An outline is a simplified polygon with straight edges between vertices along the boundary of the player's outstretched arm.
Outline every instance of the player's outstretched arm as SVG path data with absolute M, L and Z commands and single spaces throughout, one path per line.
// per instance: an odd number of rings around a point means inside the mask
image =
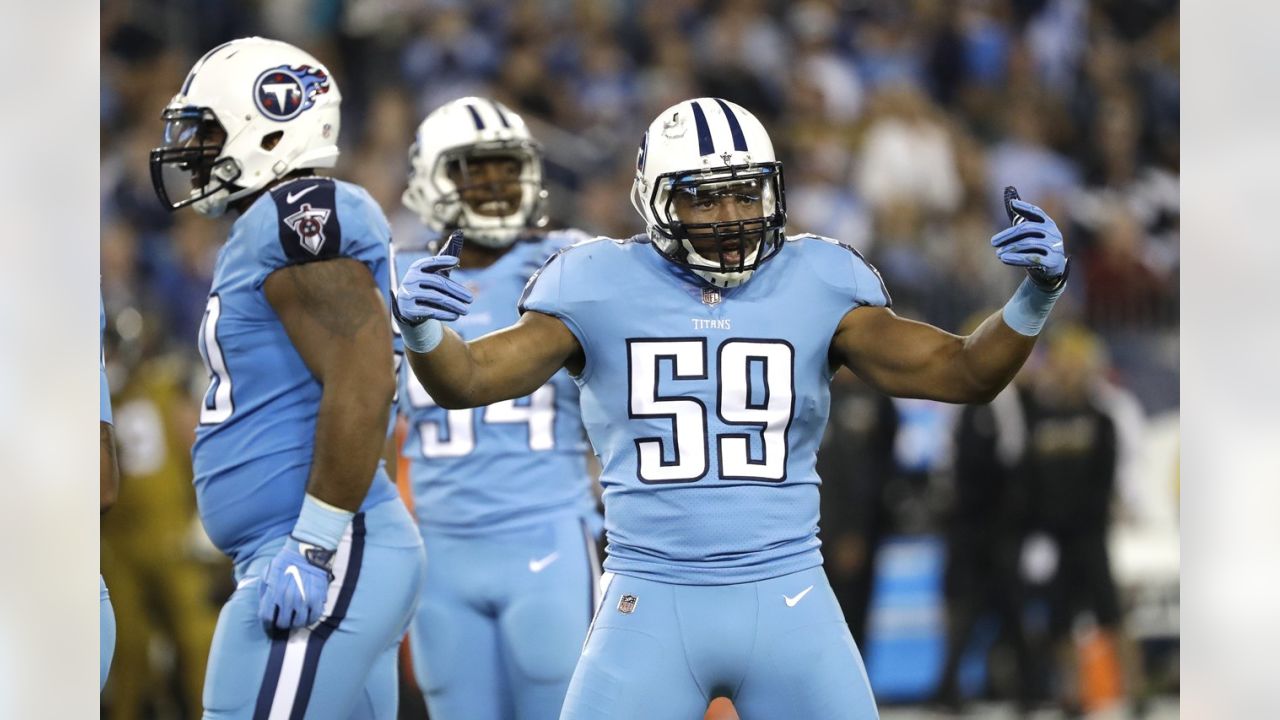
M 569 366 L 572 371 L 580 370 L 582 352 L 577 339 L 560 319 L 538 312 L 528 311 L 513 325 L 468 342 L 446 327 L 438 345 L 428 353 L 418 353 L 406 347 L 406 354 L 413 372 L 437 404 L 448 409 L 477 407 L 530 394 L 547 382 L 562 367 Z
M 348 511 L 356 511 L 366 495 L 382 454 L 395 382 L 391 329 L 380 291 L 367 267 L 352 258 L 338 258 L 282 268 L 269 275 L 263 287 L 267 298 L 278 315 L 296 350 L 324 388 L 317 419 L 308 494 L 327 504 Z
M 415 261 L 400 281 L 393 307 L 412 371 L 437 404 L 447 409 L 476 407 L 528 395 L 546 383 L 562 366 L 576 372 L 583 368 L 583 351 L 575 336 L 561 320 L 550 315 L 527 311 L 516 324 L 468 342 L 445 325 L 468 313 L 473 298 L 469 290 L 448 276 L 457 264 L 464 240 L 461 231 L 456 231 L 445 241 L 437 255 Z
M 886 308 L 864 306 L 852 309 L 842 319 L 833 338 L 832 355 L 880 391 L 894 396 L 923 398 L 956 403 L 989 402 L 1012 380 L 1030 353 L 1052 306 L 1065 287 L 1068 265 L 1061 234 L 1053 220 L 1041 209 L 1019 199 L 1015 188 L 1005 190 L 1005 204 L 1012 226 L 994 235 L 991 241 L 1002 263 L 1027 269 L 1027 278 L 1002 310 L 992 314 L 971 334 L 962 338 L 929 325 L 901 318 Z
M 848 312 L 837 328 L 832 348 L 836 360 L 847 366 L 871 386 L 891 396 L 923 398 L 954 403 L 987 403 L 1012 380 L 1030 353 L 1037 338 L 1020 334 L 1006 325 L 999 311 L 990 316 L 968 337 L 960 337 L 930 325 L 900 317 L 886 307 L 859 307 Z

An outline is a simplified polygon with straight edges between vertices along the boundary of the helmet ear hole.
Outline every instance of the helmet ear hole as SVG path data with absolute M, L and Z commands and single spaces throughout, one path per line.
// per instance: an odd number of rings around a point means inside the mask
M 282 130 L 277 130 L 263 136 L 260 143 L 260 147 L 265 151 L 271 151 L 279 142 L 282 138 L 284 134 Z

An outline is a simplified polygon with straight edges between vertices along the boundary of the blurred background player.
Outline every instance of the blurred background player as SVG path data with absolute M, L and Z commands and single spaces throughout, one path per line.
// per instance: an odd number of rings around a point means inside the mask
M 1046 650 L 1035 667 L 1049 670 L 1056 701 L 1068 712 L 1099 709 L 1087 706 L 1076 640 L 1093 628 L 1100 630 L 1105 643 L 1113 647 L 1123 675 L 1122 691 L 1140 712 L 1147 691 L 1136 645 L 1125 629 L 1107 541 L 1116 498 L 1121 437 L 1101 377 L 1107 361 L 1095 335 L 1077 326 L 1065 325 L 1049 336 L 1042 363 L 1020 396 L 1025 427 L 1025 448 L 1017 464 L 1021 483 L 1025 484 L 1028 543 L 1038 543 L 1045 549 L 1047 582 L 1041 593 L 1048 606 L 1048 642 L 1032 645 Z
M 198 416 L 198 407 L 188 392 L 195 368 L 184 356 L 155 347 L 157 330 L 136 307 L 126 306 L 113 314 L 107 330 L 108 362 L 119 441 L 119 464 L 123 484 L 129 488 L 103 522 L 104 571 L 110 578 L 120 633 L 114 663 L 117 669 L 108 692 L 112 714 L 120 718 L 141 718 L 171 710 L 191 717 L 199 712 L 208 652 L 217 616 L 207 569 L 196 559 L 192 545 L 195 502 L 188 457 Z M 168 682 L 170 670 L 177 682 Z
M 116 501 L 119 489 L 119 472 L 116 452 L 111 401 L 105 362 L 105 337 L 106 323 L 105 306 L 100 297 L 100 364 L 101 368 L 100 389 L 100 513 L 105 513 Z M 105 684 L 109 673 L 116 640 L 116 622 L 105 581 L 100 574 L 100 691 Z
M 814 471 L 816 450 L 826 425 L 832 372 L 844 364 L 881 393 L 954 402 L 987 401 L 1007 384 L 1025 360 L 1067 279 L 1062 236 L 1045 212 L 1012 196 L 1005 203 L 1020 222 L 991 238 L 1000 261 L 1029 271 L 1012 299 L 965 338 L 894 315 L 880 275 L 850 246 L 814 235 L 787 235 L 783 172 L 764 126 L 744 108 L 716 97 L 677 102 L 652 121 L 640 144 L 631 198 L 649 232 L 626 241 L 602 238 L 565 248 L 534 275 L 520 300 L 520 322 L 469 344 L 442 324 L 468 313 L 472 293 L 445 274 L 458 260 L 446 254 L 414 262 L 397 290 L 397 316 L 413 371 L 441 405 L 467 408 L 525 394 L 564 367 L 579 380 L 584 423 L 601 459 L 609 550 L 603 597 L 567 695 L 561 718 L 688 718 L 703 713 L 712 697 L 728 697 L 745 717 L 873 718 L 877 712 L 860 656 L 821 566 L 817 535 L 819 479 Z
M 235 561 L 236 590 L 222 610 L 214 637 L 204 689 L 205 718 L 295 717 L 394 718 L 397 705 L 396 651 L 414 607 L 424 563 L 420 538 L 385 471 L 381 459 L 394 389 L 392 334 L 386 304 L 390 281 L 389 230 L 382 212 L 360 187 L 314 174 L 337 161 L 340 93 L 330 73 L 317 59 L 287 43 L 255 37 L 219 44 L 197 62 L 164 112 L 164 146 L 151 151 L 151 172 L 157 196 L 169 210 L 190 205 L 204 215 L 239 214 L 217 261 L 198 342 L 211 379 L 200 412 L 192 454 L 197 503 L 209 538 Z
M 415 673 L 433 720 L 557 719 L 591 617 L 599 572 L 594 543 L 600 525 L 586 465 L 586 444 L 579 413 L 577 386 L 564 370 L 527 396 L 477 408 L 447 410 L 436 405 L 407 366 L 400 371 L 399 408 L 410 424 L 403 452 L 409 460 L 415 513 L 429 559 L 411 636 Z M 494 100 L 467 96 L 436 109 L 421 123 L 410 151 L 411 173 L 403 199 L 441 243 L 457 228 L 467 235 L 458 266 L 450 276 L 476 296 L 470 313 L 453 324 L 464 338 L 476 338 L 516 322 L 518 297 L 529 278 L 553 252 L 588 237 L 579 231 L 547 231 L 541 150 L 518 115 Z M 397 276 L 431 252 L 423 244 L 396 248 Z

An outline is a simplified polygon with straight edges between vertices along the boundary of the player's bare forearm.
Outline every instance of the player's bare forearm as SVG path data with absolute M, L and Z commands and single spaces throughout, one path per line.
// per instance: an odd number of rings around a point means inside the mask
M 385 446 L 387 424 L 395 385 L 389 313 L 367 267 L 348 257 L 283 268 L 270 275 L 263 288 L 300 356 L 323 387 L 317 419 L 308 493 L 327 503 L 351 511 L 357 510 L 367 493 Z
M 526 312 L 516 324 L 468 342 L 446 326 L 443 341 L 429 353 L 406 352 L 412 371 L 437 404 L 448 409 L 477 407 L 530 394 L 547 382 L 562 367 L 579 368 L 582 351 L 575 337 L 559 319 L 538 312 Z
M 963 337 L 948 333 L 933 326 L 899 317 L 887 308 L 863 307 L 848 312 L 837 330 L 832 349 L 835 359 L 847 366 L 873 387 L 891 396 L 921 398 L 956 403 L 986 403 L 996 396 L 1016 375 L 1034 346 L 1035 338 L 1019 334 L 1006 325 L 999 312 L 993 313 L 970 335 Z
M 119 473 L 113 427 L 111 423 L 100 422 L 100 513 L 105 513 L 116 501 L 119 489 Z

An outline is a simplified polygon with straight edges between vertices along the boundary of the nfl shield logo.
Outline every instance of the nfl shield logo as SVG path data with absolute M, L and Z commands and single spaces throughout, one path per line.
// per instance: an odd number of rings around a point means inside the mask
M 701 300 L 705 305 L 713 306 L 721 302 L 722 298 L 719 288 L 707 287 L 702 288 Z
M 627 614 L 631 614 L 634 610 L 638 599 L 635 595 L 625 594 L 620 597 L 617 608 L 620 613 Z

